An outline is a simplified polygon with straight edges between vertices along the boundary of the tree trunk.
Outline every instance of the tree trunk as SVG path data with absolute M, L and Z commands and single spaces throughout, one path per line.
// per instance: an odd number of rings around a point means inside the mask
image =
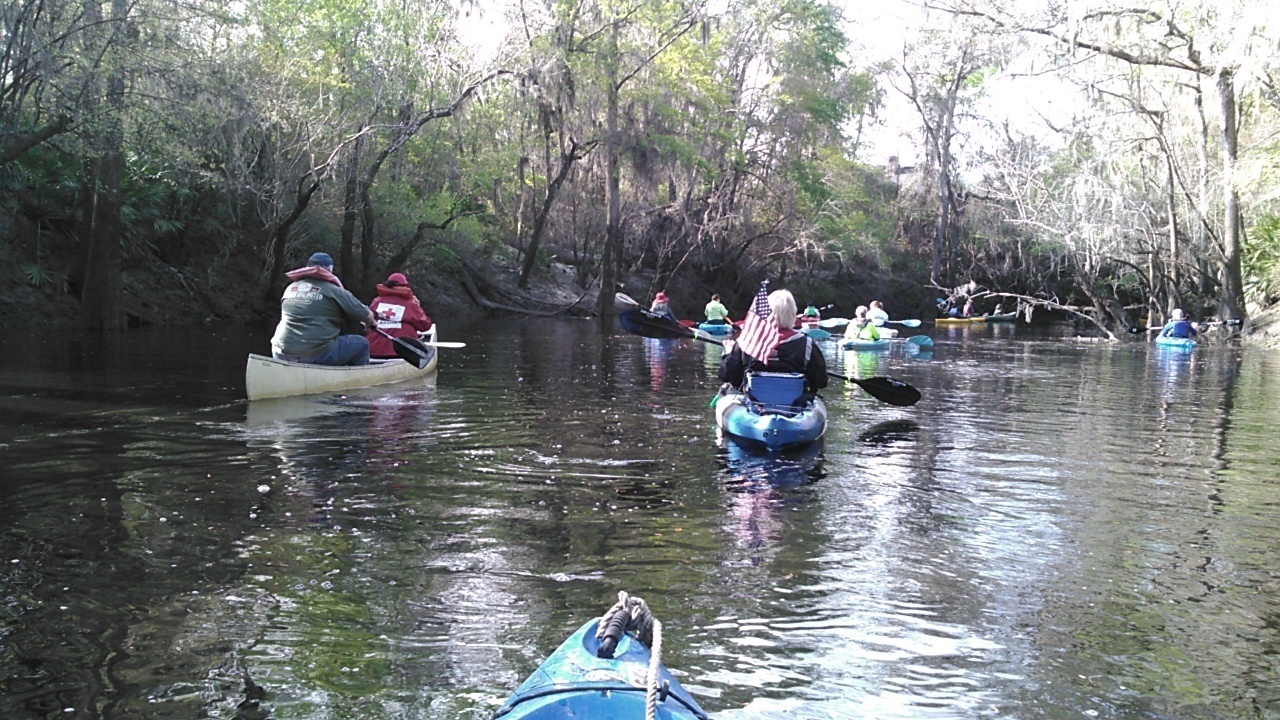
M 561 154 L 559 171 L 554 179 L 548 183 L 546 196 L 536 216 L 529 240 L 524 251 L 525 255 L 517 285 L 522 289 L 527 287 L 528 279 L 532 271 L 545 227 L 546 221 L 559 191 L 571 170 L 575 161 L 580 158 L 579 147 L 575 140 L 570 140 L 569 152 Z
M 350 274 L 354 268 L 354 245 L 355 231 L 359 216 L 359 178 L 360 148 L 363 138 L 359 138 L 347 158 L 343 190 L 343 207 L 338 264 L 338 275 L 350 278 Z
M 605 144 L 606 154 L 606 234 L 601 263 L 601 280 L 596 306 L 599 332 L 604 336 L 612 335 L 614 326 L 613 299 L 617 284 L 615 265 L 621 246 L 617 124 L 618 102 L 617 66 L 618 62 L 617 41 L 618 29 L 615 23 L 612 33 L 607 79 L 608 83 Z
M 1167 263 L 1168 271 L 1167 276 L 1169 303 L 1181 307 L 1181 284 L 1179 264 L 1180 260 L 1176 206 L 1176 183 L 1174 163 L 1170 150 L 1166 148 L 1164 153 L 1165 157 L 1167 174 L 1166 196 L 1168 219 L 1168 230 L 1169 254 Z
M 118 142 L 112 147 L 112 135 L 117 141 L 119 128 L 113 121 L 108 121 L 105 133 L 106 148 L 101 156 L 90 161 L 85 191 L 89 196 L 86 206 L 90 212 L 84 221 L 87 239 L 86 270 L 81 303 L 81 318 L 87 329 L 118 330 L 127 326 L 122 306 L 120 188 L 122 159 Z
M 262 277 L 262 283 L 258 290 L 260 299 L 265 307 L 278 300 L 275 295 L 283 273 L 284 252 L 292 225 L 300 218 L 314 194 L 322 185 L 317 177 L 308 181 L 313 175 L 309 173 L 300 179 L 294 206 L 287 216 L 281 219 L 272 233 L 267 252 L 267 266 Z
M 1238 157 L 1238 123 L 1234 85 L 1234 69 L 1224 68 L 1218 72 L 1218 86 L 1222 118 L 1223 180 L 1224 203 L 1223 260 L 1223 283 L 1220 307 L 1220 313 L 1223 319 L 1245 318 L 1241 263 L 1241 232 L 1239 195 L 1235 186 L 1235 169 Z
M 92 194 L 85 204 L 88 214 L 82 219 L 87 243 L 85 279 L 81 301 L 81 321 L 89 329 L 116 330 L 126 327 L 122 296 L 122 252 L 121 185 L 123 170 L 123 127 L 125 72 L 119 53 L 109 46 L 107 54 L 115 57 L 116 62 L 107 81 L 105 116 L 101 118 L 101 131 L 96 138 L 99 152 L 89 163 L 90 170 L 84 192 Z M 123 26 L 127 18 L 128 6 L 125 0 L 112 0 L 111 36 L 104 40 L 114 47 L 126 33 Z M 86 2 L 86 11 L 90 19 L 98 17 L 92 2 Z
M 1207 263 L 1209 239 L 1207 225 L 1210 205 L 1208 185 L 1209 164 L 1209 155 L 1208 151 L 1209 137 L 1208 124 L 1204 114 L 1202 84 L 1202 79 L 1198 74 L 1194 94 L 1199 136 L 1197 146 L 1199 173 L 1197 192 L 1197 205 L 1198 217 L 1196 237 L 1196 258 L 1199 280 L 1198 294 L 1203 297 L 1208 295 L 1211 289 L 1209 268 Z
M 950 189 L 949 176 L 946 166 L 949 153 L 940 147 L 938 152 L 940 165 L 938 183 L 938 216 L 935 227 L 935 234 L 932 251 L 932 260 L 930 280 L 933 285 L 943 285 L 942 268 L 943 249 L 947 243 L 949 222 L 949 203 Z

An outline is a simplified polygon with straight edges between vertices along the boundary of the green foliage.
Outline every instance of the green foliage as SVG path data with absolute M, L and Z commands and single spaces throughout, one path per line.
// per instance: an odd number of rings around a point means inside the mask
M 1246 235 L 1247 241 L 1243 249 L 1242 264 L 1246 294 L 1246 298 L 1265 307 L 1280 301 L 1280 216 L 1266 215 L 1255 224 Z

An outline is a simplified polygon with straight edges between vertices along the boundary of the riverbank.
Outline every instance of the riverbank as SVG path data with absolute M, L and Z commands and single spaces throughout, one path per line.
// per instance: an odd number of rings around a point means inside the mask
M 149 255 L 122 270 L 122 304 L 130 326 L 208 324 L 218 322 L 274 324 L 278 318 L 278 306 L 262 307 L 256 296 L 260 266 L 257 258 L 230 258 L 203 268 L 175 267 Z M 451 272 L 432 273 L 418 268 L 405 269 L 417 294 L 430 316 L 452 326 L 486 317 L 505 315 L 589 315 L 594 305 L 595 293 L 578 286 L 571 268 L 554 262 L 531 276 L 528 289 L 517 288 L 518 268 L 516 261 L 497 258 L 464 265 Z M 0 269 L 0 323 L 8 327 L 76 327 L 83 312 L 77 286 L 62 273 L 45 273 L 36 280 L 21 263 L 6 263 Z

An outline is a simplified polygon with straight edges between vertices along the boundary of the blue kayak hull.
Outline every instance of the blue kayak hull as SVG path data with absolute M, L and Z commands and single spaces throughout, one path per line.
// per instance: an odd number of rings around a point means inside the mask
M 1185 338 L 1161 336 L 1157 336 L 1155 341 L 1158 346 L 1175 349 L 1190 350 L 1196 347 L 1196 341 L 1190 338 Z
M 888 338 L 883 338 L 879 340 L 845 339 L 841 345 L 843 349 L 847 350 L 864 351 L 876 351 L 889 349 L 891 342 Z
M 714 335 L 731 335 L 735 327 L 731 324 L 702 323 L 698 325 L 698 329 L 706 333 Z
M 800 412 L 792 415 L 775 413 L 759 412 L 744 394 L 737 392 L 730 392 L 718 397 L 715 406 L 717 425 L 724 432 L 732 436 L 761 444 L 771 450 L 776 450 L 801 446 L 814 442 L 824 434 L 827 421 L 827 412 L 822 400 L 817 398 Z
M 645 645 L 629 634 L 623 634 L 612 659 L 596 658 L 599 642 L 595 637 L 598 620 L 592 620 L 575 632 L 525 680 L 494 715 L 494 720 L 561 720 L 569 718 L 589 718 L 595 720 L 639 720 L 645 717 L 648 670 L 651 654 Z M 708 720 L 708 716 L 665 667 L 659 666 L 658 686 L 669 683 L 669 693 L 658 705 L 657 716 L 660 720 Z

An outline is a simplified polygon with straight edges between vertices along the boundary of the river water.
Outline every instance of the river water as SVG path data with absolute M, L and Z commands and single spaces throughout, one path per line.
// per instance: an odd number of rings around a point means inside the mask
M 924 399 L 912 409 L 887 406 L 838 379 L 824 392 L 832 419 L 825 440 L 808 450 L 770 458 L 717 439 L 710 409 L 719 348 L 702 343 L 596 336 L 589 322 L 547 320 L 445 328 L 442 339 L 467 341 L 465 350 L 443 350 L 436 381 L 312 398 L 246 404 L 242 375 L 247 352 L 267 350 L 268 331 L 230 327 L 144 329 L 111 336 L 8 333 L 0 360 L 0 718 L 486 719 L 525 676 L 575 628 L 611 605 L 620 589 L 644 598 L 665 627 L 663 660 L 715 718 L 1280 718 L 1280 361 L 1258 350 L 1202 347 L 1188 354 L 1136 344 L 1079 344 L 1019 326 L 936 331 L 933 353 L 847 353 L 826 347 L 831 368 L 854 376 L 890 375 L 920 388 Z

